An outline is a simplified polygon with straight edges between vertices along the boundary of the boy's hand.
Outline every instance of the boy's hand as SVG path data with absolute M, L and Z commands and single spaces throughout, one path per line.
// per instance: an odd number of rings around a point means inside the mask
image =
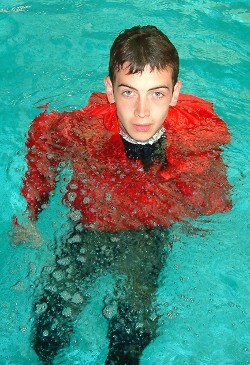
M 22 244 L 23 243 L 27 243 L 31 245 L 32 247 L 37 248 L 41 246 L 43 242 L 42 236 L 41 235 L 39 231 L 33 222 L 29 220 L 27 223 L 24 223 L 20 224 L 16 216 L 14 216 L 12 220 L 12 225 L 13 227 L 9 234 L 10 236 L 11 242 L 16 245 Z

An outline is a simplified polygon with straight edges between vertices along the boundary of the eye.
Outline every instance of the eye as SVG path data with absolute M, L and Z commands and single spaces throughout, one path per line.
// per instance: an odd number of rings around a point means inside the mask
M 163 93 L 159 91 L 155 91 L 153 94 L 153 96 L 157 97 L 155 98 L 160 98 L 164 97 L 164 94 Z
M 134 92 L 131 90 L 123 90 L 122 92 L 122 96 L 123 95 L 127 97 L 130 97 L 134 95 Z

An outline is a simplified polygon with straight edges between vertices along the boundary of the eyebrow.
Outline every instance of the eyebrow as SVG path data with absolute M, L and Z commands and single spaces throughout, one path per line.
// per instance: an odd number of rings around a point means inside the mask
M 161 86 L 157 86 L 149 89 L 148 91 L 150 91 L 158 89 L 166 89 L 170 90 L 170 87 L 169 87 L 165 85 L 159 85 Z M 122 84 L 122 83 L 117 86 L 119 87 L 126 87 L 136 91 L 138 91 L 137 89 L 129 85 L 125 84 Z

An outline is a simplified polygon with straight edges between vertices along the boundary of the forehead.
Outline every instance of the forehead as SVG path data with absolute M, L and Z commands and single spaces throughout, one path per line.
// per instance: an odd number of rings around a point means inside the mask
M 155 69 L 157 68 L 151 69 L 150 65 L 146 65 L 143 71 L 139 71 L 135 73 L 131 73 L 130 66 L 128 63 L 125 63 L 122 68 L 121 68 L 115 72 L 115 82 L 116 86 L 127 83 L 132 86 L 134 85 L 142 85 L 149 88 L 156 87 L 164 86 L 171 87 L 173 86 L 172 75 L 172 69 L 169 67 L 161 70 Z

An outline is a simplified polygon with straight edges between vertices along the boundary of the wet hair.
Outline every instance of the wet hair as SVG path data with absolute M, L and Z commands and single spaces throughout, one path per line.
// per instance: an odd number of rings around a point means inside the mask
M 128 64 L 128 74 L 133 74 L 142 72 L 147 64 L 153 70 L 157 69 L 159 71 L 164 70 L 168 68 L 172 69 L 172 74 L 173 86 L 177 82 L 179 70 L 179 58 L 178 53 L 174 45 L 170 41 L 167 36 L 156 27 L 154 26 L 148 25 L 146 26 L 135 26 L 120 33 L 116 39 L 115 39 L 110 51 L 109 72 L 110 78 L 113 84 L 115 80 L 115 72 L 121 70 L 126 61 Z

